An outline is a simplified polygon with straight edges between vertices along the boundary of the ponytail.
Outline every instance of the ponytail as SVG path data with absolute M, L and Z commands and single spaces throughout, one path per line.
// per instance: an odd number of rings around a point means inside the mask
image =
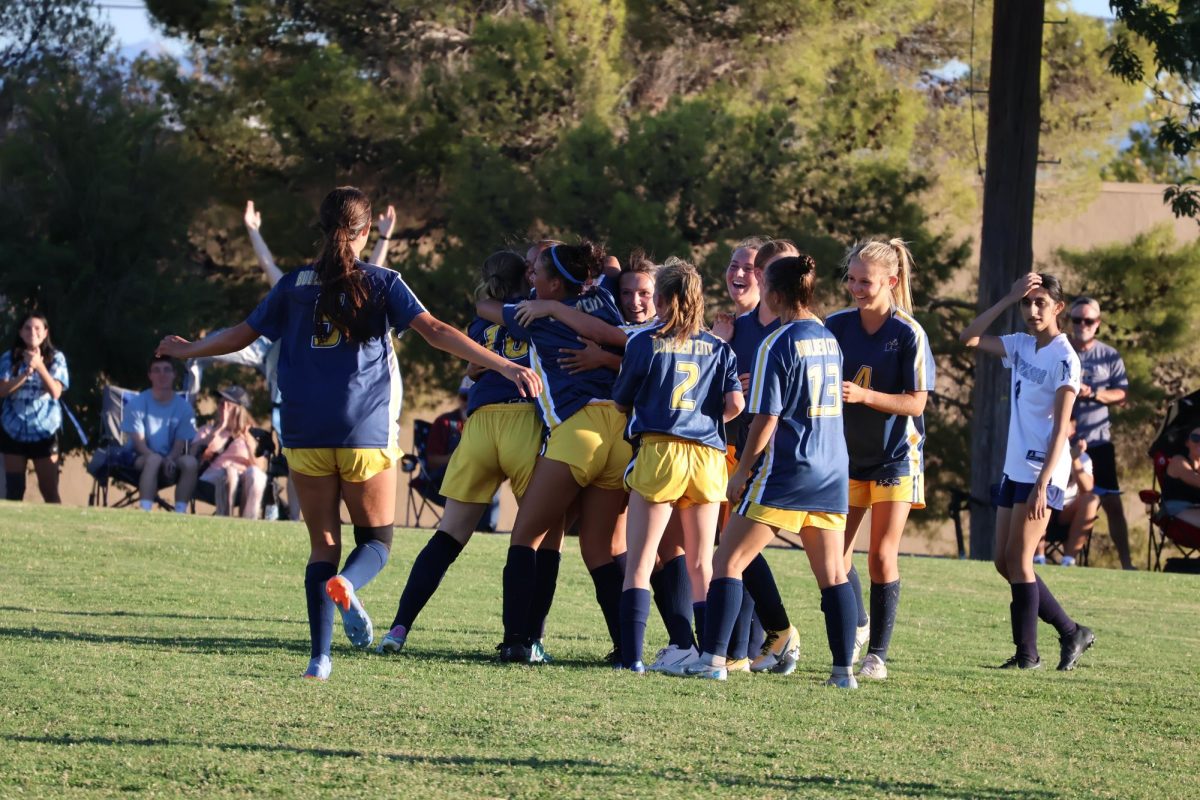
M 574 246 L 559 244 L 548 247 L 539 256 L 549 273 L 558 277 L 562 282 L 566 296 L 571 297 L 578 295 L 589 280 L 598 277 L 602 272 L 606 255 L 603 249 L 596 243 L 583 239 L 579 244 Z
M 655 291 L 661 304 L 655 305 L 662 327 L 654 334 L 656 338 L 671 338 L 679 342 L 685 341 L 703 329 L 705 309 L 702 282 L 699 273 L 693 265 L 675 257 L 669 257 L 658 271 L 655 280 Z
M 481 271 L 482 280 L 476 290 L 476 298 L 489 298 L 503 302 L 517 296 L 528 295 L 529 287 L 526 278 L 526 265 L 524 259 L 517 253 L 510 251 L 499 251 L 492 254 L 484 261 Z
M 317 301 L 314 318 L 314 337 L 325 340 L 331 332 L 324 327 L 328 324 L 351 340 L 360 343 L 366 341 L 374 334 L 367 311 L 370 297 L 364 274 L 357 266 L 353 242 L 371 222 L 371 206 L 367 196 L 355 187 L 344 186 L 334 189 L 321 202 L 319 223 L 323 233 L 322 249 L 314 268 L 321 290 Z
M 892 305 L 911 315 L 913 309 L 911 287 L 913 259 L 906 242 L 900 238 L 894 238 L 887 240 L 874 238 L 863 241 L 856 242 L 847 252 L 842 264 L 843 270 L 847 269 L 852 261 L 856 258 L 869 267 L 878 267 L 897 277 L 897 282 L 891 291 Z

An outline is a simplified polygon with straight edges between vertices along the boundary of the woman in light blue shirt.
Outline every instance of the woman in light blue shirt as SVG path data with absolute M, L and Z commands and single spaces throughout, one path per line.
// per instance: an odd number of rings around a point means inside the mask
M 13 345 L 0 356 L 0 397 L 3 401 L 0 411 L 0 449 L 3 453 L 6 478 L 6 500 L 22 500 L 25 492 L 27 461 L 33 460 L 40 491 L 46 503 L 59 503 L 58 431 L 63 423 L 59 398 L 70 383 L 65 356 L 52 345 L 46 317 L 31 312 L 23 318 Z

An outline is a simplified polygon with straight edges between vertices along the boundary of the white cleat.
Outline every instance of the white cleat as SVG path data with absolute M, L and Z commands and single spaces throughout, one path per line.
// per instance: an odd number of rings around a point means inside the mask
M 869 643 L 870 629 L 869 619 L 868 622 L 862 626 L 856 628 L 853 659 L 853 663 L 857 663 L 865 654 L 865 649 Z
M 322 655 L 317 657 L 311 658 L 308 667 L 302 676 L 303 678 L 324 681 L 328 680 L 332 668 L 330 655 Z
M 876 655 L 868 653 L 864 660 L 857 674 L 857 678 L 861 679 L 884 680 L 888 677 L 888 671 L 885 662 Z
M 768 631 L 760 654 L 750 665 L 751 671 L 756 673 L 767 672 L 786 675 L 794 671 L 799 657 L 799 641 L 798 634 L 795 628 L 790 626 L 786 631 Z
M 687 664 L 698 659 L 700 655 L 695 647 L 681 648 L 675 645 L 671 645 L 658 651 L 655 661 L 648 667 L 648 671 L 676 675 L 681 675 L 684 668 Z
M 719 666 L 713 665 L 702 656 L 684 665 L 679 675 L 685 677 L 695 677 L 709 680 L 722 681 L 727 680 L 728 672 L 724 665 Z
M 834 671 L 830 678 L 825 681 L 825 686 L 833 687 L 841 689 L 858 689 L 858 683 L 851 671 L 851 667 L 834 667 Z

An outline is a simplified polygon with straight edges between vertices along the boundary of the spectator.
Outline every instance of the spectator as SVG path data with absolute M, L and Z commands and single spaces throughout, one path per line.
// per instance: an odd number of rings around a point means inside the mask
M 1073 419 L 1068 421 L 1068 440 L 1070 444 L 1071 474 L 1064 492 L 1064 505 L 1062 511 L 1052 510 L 1048 530 L 1067 528 L 1067 535 L 1060 566 L 1075 566 L 1095 523 L 1099 508 L 1099 499 L 1094 492 L 1094 469 L 1092 460 L 1086 451 L 1087 446 L 1085 441 L 1076 436 L 1076 423 Z M 1045 551 L 1046 539 L 1042 538 L 1034 558 L 1034 564 L 1046 564 Z
M 202 466 L 200 480 L 213 485 L 217 516 L 229 516 L 235 505 L 240 505 L 242 518 L 257 519 L 267 482 L 267 476 L 260 459 L 256 459 L 257 442 L 250 431 L 253 421 L 248 412 L 249 394 L 240 386 L 231 386 L 219 391 L 220 399 L 217 418 L 200 429 L 192 443 Z
M 122 429 L 129 435 L 136 456 L 135 467 L 140 473 L 139 488 L 140 508 L 145 511 L 152 511 L 159 487 L 177 482 L 175 494 L 175 513 L 186 513 L 195 487 L 199 463 L 195 457 L 184 453 L 185 447 L 195 437 L 194 413 L 187 401 L 175 393 L 176 370 L 171 358 L 156 355 L 150 363 L 149 376 L 151 387 L 135 396 L 124 409 Z
M 1120 493 L 1114 447 L 1111 438 L 1109 405 L 1124 403 L 1127 395 L 1128 385 L 1125 366 L 1118 351 L 1096 339 L 1101 317 L 1100 304 L 1093 298 L 1082 296 L 1074 300 L 1070 309 L 1070 340 L 1079 357 L 1081 365 L 1081 388 L 1074 407 L 1073 416 L 1077 423 L 1078 437 L 1084 440 L 1094 466 L 1095 485 L 1094 492 L 1099 498 L 1108 520 L 1108 529 L 1123 568 L 1127 570 L 1135 569 L 1131 560 L 1126 522 Z
M 463 428 L 466 423 L 469 391 L 474 382 L 469 376 L 463 378 L 458 391 L 458 407 L 437 417 L 432 424 L 426 447 L 426 465 L 428 469 L 431 489 L 440 496 L 442 482 L 451 456 L 461 440 Z M 487 510 L 482 515 L 475 530 L 494 532 L 498 524 L 499 503 L 498 494 L 492 498 Z
M 46 503 L 59 503 L 58 432 L 62 424 L 62 413 L 59 398 L 70 382 L 65 358 L 52 344 L 46 318 L 38 314 L 27 314 L 23 320 L 11 349 L 0 355 L 0 397 L 4 398 L 0 418 L 0 449 L 3 453 L 6 478 L 6 500 L 22 500 L 25 492 L 27 460 L 33 460 L 40 491 Z
M 1194 527 L 1200 527 L 1200 427 L 1195 427 L 1189 434 L 1186 440 L 1184 453 L 1171 458 L 1163 482 L 1163 493 L 1164 509 L 1168 515 Z

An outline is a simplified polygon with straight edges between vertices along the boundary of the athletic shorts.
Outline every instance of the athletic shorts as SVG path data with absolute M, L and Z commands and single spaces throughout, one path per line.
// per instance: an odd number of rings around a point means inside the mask
M 542 456 L 568 465 L 575 480 L 581 487 L 594 486 L 605 489 L 624 489 L 624 472 L 632 456 L 632 448 L 623 436 L 628 419 L 610 402 L 588 404 L 552 430 L 544 445 Z
M 1007 475 L 1003 475 L 1001 482 L 992 486 L 992 504 L 999 508 L 1011 508 L 1017 504 L 1026 504 L 1035 487 L 1035 483 L 1016 482 L 1009 479 Z M 1047 507 L 1061 511 L 1064 506 L 1064 500 L 1065 494 L 1062 488 L 1050 484 L 1047 489 Z
M 759 504 L 744 498 L 737 508 L 738 514 L 748 519 L 765 524 L 771 527 L 798 533 L 804 528 L 808 527 L 837 532 L 845 532 L 847 514 L 805 510 L 783 509 Z
M 47 458 L 59 454 L 58 434 L 43 439 L 27 442 L 15 440 L 2 428 L 0 428 L 0 453 L 22 457 L 32 460 Z
M 923 474 L 871 480 L 861 480 L 849 479 L 849 506 L 859 508 L 868 508 L 877 503 L 886 502 L 904 502 L 911 503 L 913 509 L 920 509 L 925 507 Z
M 1086 451 L 1092 461 L 1093 468 L 1094 486 L 1093 493 L 1100 495 L 1120 493 L 1118 479 L 1114 445 L 1110 442 L 1093 445 L 1089 444 Z
M 395 465 L 403 455 L 399 449 L 359 448 L 291 448 L 283 447 L 283 454 L 287 460 L 290 470 L 306 476 L 321 477 L 336 475 L 345 481 L 355 483 L 364 482 Z
M 514 495 L 520 500 L 528 486 L 543 438 L 543 427 L 533 403 L 485 404 L 473 412 L 464 427 L 460 441 L 450 458 L 441 486 L 441 493 L 444 497 L 472 504 L 489 503 L 504 479 L 510 480 Z
M 625 474 L 625 485 L 632 492 L 637 492 L 650 503 L 670 503 L 679 508 L 710 503 L 718 503 L 724 500 L 727 482 L 725 455 L 723 451 L 689 440 L 658 434 L 642 435 L 640 446 Z

